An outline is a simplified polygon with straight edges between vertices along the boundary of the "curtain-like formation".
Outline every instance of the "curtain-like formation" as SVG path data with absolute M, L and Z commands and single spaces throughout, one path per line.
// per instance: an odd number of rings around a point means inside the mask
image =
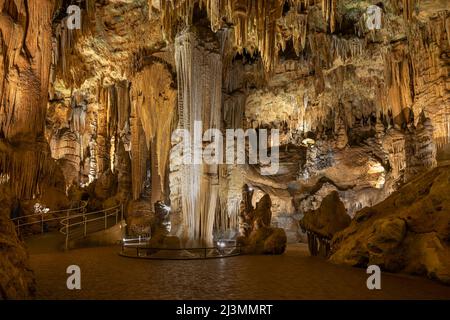
M 435 16 L 424 26 L 413 24 L 408 31 L 409 45 L 408 49 L 411 57 L 411 62 L 415 96 L 414 107 L 415 122 L 419 120 L 419 115 L 423 112 L 431 119 L 434 127 L 433 133 L 434 139 L 438 147 L 443 147 L 450 142 L 450 96 L 446 88 L 446 84 L 450 83 L 450 75 L 447 70 L 448 60 L 448 53 L 450 50 L 450 17 L 449 12 L 444 11 Z
M 239 0 L 161 0 L 160 4 L 163 27 L 168 38 L 173 39 L 179 30 L 179 20 L 186 26 L 191 26 L 196 4 L 201 9 L 205 9 L 211 24 L 211 30 L 215 32 L 231 24 L 234 30 L 234 47 L 240 54 L 245 50 L 250 53 L 259 50 L 266 71 L 271 71 L 275 67 L 280 49 L 285 47 L 286 38 L 292 39 L 295 50 L 298 55 L 304 48 L 306 43 L 307 19 L 307 14 L 301 13 L 313 5 L 320 5 L 324 18 L 332 34 L 336 29 L 336 16 L 338 0 L 249 0 L 245 1 Z M 287 2 L 290 9 L 284 17 L 283 10 Z M 288 30 L 288 34 L 282 34 L 283 27 Z
M 196 121 L 202 121 L 204 130 L 215 128 L 221 129 L 221 109 L 222 67 L 218 44 L 212 40 L 203 44 L 197 40 L 197 34 L 191 29 L 177 36 L 175 44 L 175 55 L 178 79 L 179 127 L 190 131 L 191 141 L 194 141 L 194 125 Z M 218 165 L 184 164 L 182 168 L 181 191 L 182 212 L 184 228 L 184 235 L 187 239 L 200 241 L 211 244 L 212 240 L 212 234 L 219 192 L 218 177 Z
M 14 0 L 1 1 L 0 30 L 1 37 L 0 66 L 0 77 L 3 81 L 0 87 L 0 147 L 0 175 L 9 175 L 13 189 L 18 197 L 25 198 L 30 198 L 39 191 L 39 183 L 43 175 L 50 172 L 51 162 L 47 160 L 49 153 L 48 145 L 41 142 L 44 135 L 45 115 L 52 49 L 51 32 L 51 25 L 55 2 L 51 0 L 34 1 Z
M 418 5 L 420 0 L 400 0 L 402 1 L 403 11 L 403 16 L 405 20 L 410 20 L 412 17 L 414 10 L 415 12 L 416 5 Z
M 299 13 L 297 10 L 290 10 L 286 15 L 279 20 L 280 23 L 283 28 L 288 30 L 288 32 L 291 36 L 292 43 L 297 56 L 304 50 L 306 45 L 307 27 L 307 21 L 308 15 Z M 286 44 L 285 37 L 279 36 L 278 42 L 280 43 L 283 51 L 285 50 Z
M 111 108 L 114 108 L 115 104 L 114 93 L 114 86 L 108 87 L 100 87 L 99 90 L 97 99 L 98 103 L 98 107 L 97 138 L 96 136 L 97 144 L 97 167 L 99 175 L 107 170 L 111 169 L 110 153 L 111 143 L 110 128 L 116 125 L 115 117 L 109 118 L 111 113 L 115 115 L 115 112 L 111 112 Z
M 392 112 L 395 124 L 401 126 L 406 123 L 410 122 L 410 113 L 414 100 L 413 92 L 411 89 L 413 88 L 411 76 L 410 63 L 410 59 L 406 47 L 402 44 L 398 44 L 389 52 L 385 55 L 385 76 L 387 95 L 387 106 Z
M 174 120 L 176 116 L 176 91 L 173 84 L 172 76 L 166 66 L 160 61 L 146 67 L 135 75 L 131 89 L 131 94 L 133 110 L 132 138 L 133 168 L 133 197 L 137 200 L 142 190 L 143 181 L 147 173 L 145 166 L 146 161 L 150 160 L 151 192 L 151 202 L 153 203 L 159 200 L 163 200 L 163 194 L 168 168 L 169 156 L 171 145 L 171 135 L 174 125 Z M 147 152 L 146 157 L 141 153 Z
M 322 10 L 324 17 L 329 25 L 330 29 L 332 33 L 335 31 L 336 25 L 335 17 L 336 11 L 337 0 L 322 0 Z
M 83 68 L 75 45 L 85 36 L 89 34 L 95 25 L 95 0 L 86 0 L 83 4 L 79 4 L 81 8 L 81 29 L 70 30 L 67 26 L 67 8 L 70 4 L 65 1 L 58 4 L 58 12 L 55 13 L 55 17 L 53 21 L 52 58 L 51 73 L 50 78 L 51 80 L 50 85 L 52 85 L 56 78 L 61 79 L 67 86 L 80 87 L 85 79 L 88 77 L 88 70 Z M 52 91 L 50 88 L 50 94 L 52 95 Z M 58 0 L 59 3 L 64 1 Z
M 139 199 L 144 188 L 144 183 L 147 176 L 147 162 L 150 156 L 145 139 L 142 139 L 145 135 L 141 122 L 138 116 L 136 111 L 135 104 L 133 104 L 131 116 L 131 151 L 132 159 L 131 164 L 132 186 L 132 195 L 134 200 Z
M 168 37 L 172 39 L 176 33 L 176 23 L 180 18 L 186 26 L 191 26 L 194 9 L 196 5 L 206 10 L 211 23 L 211 28 L 215 33 L 224 26 L 224 20 L 231 22 L 234 26 L 234 43 L 238 51 L 243 52 L 244 49 L 255 47 L 259 49 L 267 71 L 273 69 L 277 57 L 279 48 L 276 43 L 278 29 L 277 20 L 281 18 L 283 9 L 284 0 L 253 0 L 249 1 L 227 0 L 223 1 L 211 0 L 187 0 L 183 1 L 171 0 L 161 0 L 162 18 L 164 29 Z

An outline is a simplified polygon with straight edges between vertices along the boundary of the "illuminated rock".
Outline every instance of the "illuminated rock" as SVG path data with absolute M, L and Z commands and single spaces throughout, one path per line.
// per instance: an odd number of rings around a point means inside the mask
M 332 255 L 330 259 L 333 262 L 362 267 L 373 264 L 379 265 L 382 269 L 393 272 L 403 272 L 415 274 L 422 274 L 450 284 L 450 263 L 448 240 L 450 234 L 448 209 L 450 200 L 448 190 L 448 183 L 450 175 L 450 169 L 447 165 L 432 170 L 417 177 L 384 201 L 373 207 L 364 209 L 356 214 L 349 227 L 335 235 L 332 242 Z
M 257 203 L 254 209 L 251 203 L 254 192 L 246 184 L 243 188 L 242 195 L 243 201 L 241 202 L 240 221 L 240 225 L 241 235 L 237 238 L 240 245 L 244 246 L 244 252 L 252 254 L 283 254 L 286 248 L 287 238 L 284 229 L 271 227 L 272 214 L 271 210 L 272 204 L 269 194 L 265 194 Z

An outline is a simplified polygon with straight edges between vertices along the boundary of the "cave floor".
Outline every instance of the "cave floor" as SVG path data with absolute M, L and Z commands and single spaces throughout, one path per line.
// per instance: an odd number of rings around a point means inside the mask
M 362 269 L 334 265 L 320 258 L 310 257 L 304 244 L 289 245 L 286 254 L 279 256 L 241 256 L 223 259 L 188 261 L 159 261 L 124 258 L 118 255 L 119 247 L 90 248 L 73 250 L 65 252 L 40 249 L 29 245 L 31 265 L 36 275 L 38 299 L 219 299 L 450 299 L 450 288 L 428 279 L 403 275 L 382 273 L 382 290 L 372 292 L 366 288 L 367 273 Z M 66 284 L 67 277 L 66 268 L 73 264 L 81 267 L 81 290 L 72 291 L 67 289 Z

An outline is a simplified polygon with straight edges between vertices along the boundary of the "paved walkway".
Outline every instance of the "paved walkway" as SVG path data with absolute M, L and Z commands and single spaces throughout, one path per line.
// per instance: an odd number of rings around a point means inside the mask
M 35 246 L 30 256 L 32 267 L 36 275 L 38 288 L 37 295 L 39 299 L 450 299 L 450 287 L 426 279 L 401 275 L 382 274 L 382 291 L 369 291 L 366 287 L 367 276 L 365 270 L 334 265 L 315 257 L 310 257 L 305 245 L 291 245 L 283 256 L 241 256 L 223 259 L 192 261 L 154 261 L 123 258 L 118 255 L 119 247 L 90 248 L 63 252 L 39 250 L 39 246 Z M 66 288 L 66 268 L 73 264 L 79 265 L 81 269 L 81 291 L 71 291 Z

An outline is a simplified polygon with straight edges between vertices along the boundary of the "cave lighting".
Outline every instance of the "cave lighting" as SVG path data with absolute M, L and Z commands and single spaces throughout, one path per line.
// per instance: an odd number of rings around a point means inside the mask
M 371 174 L 384 173 L 385 171 L 384 167 L 379 163 L 378 162 L 370 165 L 368 172 L 368 174 Z
M 310 138 L 305 138 L 307 139 L 302 140 L 302 144 L 306 146 L 313 145 L 315 144 L 315 140 L 314 140 Z

